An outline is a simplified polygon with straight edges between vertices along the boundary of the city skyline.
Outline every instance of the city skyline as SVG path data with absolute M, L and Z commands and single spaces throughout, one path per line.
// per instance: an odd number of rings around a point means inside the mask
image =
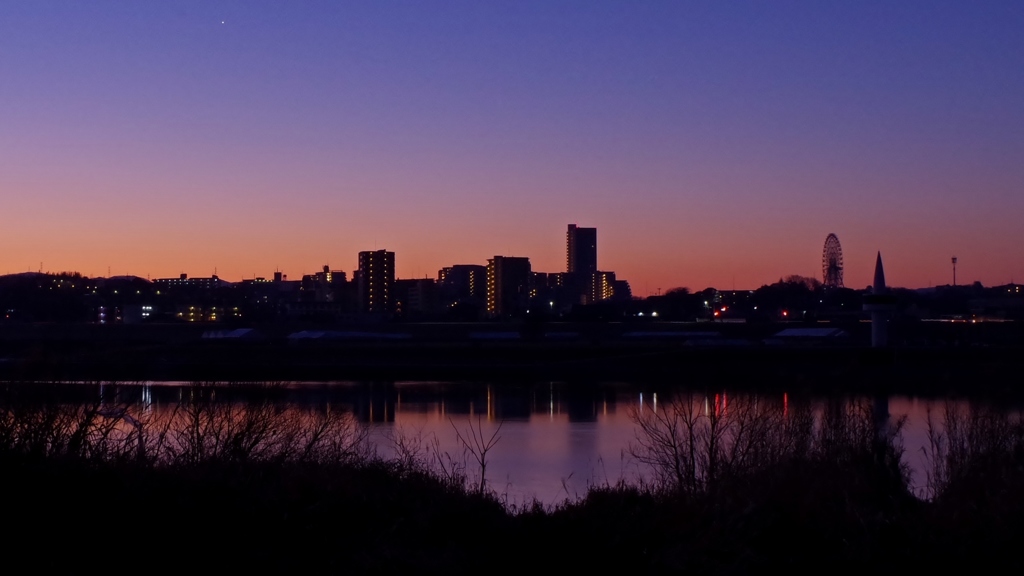
M 559 240 L 568 221 L 601 228 L 601 267 L 629 280 L 637 296 L 677 287 L 753 289 L 791 274 L 820 278 L 820 242 L 831 231 L 843 241 L 846 286 L 859 289 L 870 284 L 875 253 L 883 252 L 890 284 L 912 288 L 951 284 L 954 255 L 959 283 L 1003 284 L 1023 279 L 1024 153 L 1024 6 L 1014 1 L 832 5 L 809 2 L 774 4 L 555 2 L 404 4 L 170 2 L 151 4 L 48 2 L 10 4 L 0 9 L 0 73 L 5 78 L 0 123 L 0 272 L 77 271 L 85 275 L 218 276 L 237 280 L 284 270 L 295 278 L 329 265 L 353 271 L 358 252 L 385 248 L 396 253 L 396 278 L 421 278 L 456 263 L 484 264 L 495 255 L 528 255 L 534 270 L 561 271 L 566 254 Z
M 496 258 L 511 258 L 531 260 L 531 255 L 497 254 L 483 259 L 483 265 L 479 262 L 449 262 L 438 267 L 432 274 L 428 272 L 421 275 L 401 276 L 394 271 L 401 269 L 398 265 L 401 261 L 395 256 L 395 251 L 384 248 L 357 251 L 354 266 L 336 266 L 332 260 L 327 260 L 321 265 L 313 266 L 311 270 L 302 269 L 296 273 L 276 266 L 272 271 L 259 271 L 243 276 L 228 276 L 218 273 L 216 266 L 210 274 L 183 268 L 174 273 L 159 275 L 149 273 L 143 274 L 132 271 L 119 272 L 111 269 L 104 273 L 89 274 L 77 269 L 51 269 L 43 267 L 43 261 L 36 270 L 30 267 L 20 271 L 5 271 L 3 275 L 40 272 L 47 274 L 77 273 L 87 277 L 97 278 L 130 276 L 155 281 L 172 281 L 176 279 L 215 278 L 231 282 L 275 277 L 283 274 L 286 279 L 291 275 L 293 282 L 302 276 L 314 275 L 321 269 L 327 274 L 329 269 L 336 269 L 345 273 L 352 272 L 354 283 L 358 281 L 364 255 L 377 254 L 389 254 L 394 269 L 390 272 L 394 279 L 424 279 L 439 280 L 442 273 L 454 266 L 478 265 L 485 268 L 487 263 Z M 714 285 L 703 286 L 703 288 L 715 288 L 721 290 L 751 290 L 777 282 L 791 276 L 800 276 L 821 282 L 825 280 L 819 267 L 818 273 L 780 272 L 775 279 L 756 286 Z M 676 288 L 685 288 L 695 291 L 702 289 L 692 285 L 679 284 L 666 287 L 650 288 L 646 286 L 632 289 L 636 296 L 646 296 L 657 295 Z M 954 270 L 950 281 L 931 283 L 927 286 L 898 286 L 912 289 L 957 284 Z M 572 272 L 564 262 L 560 269 L 534 269 L 543 273 L 557 273 Z M 988 286 L 1017 283 L 1011 278 L 1005 282 L 997 282 L 993 284 L 982 284 Z M 596 234 L 596 227 L 576 228 L 577 231 L 588 231 Z M 960 284 L 970 284 L 981 281 L 961 278 Z M 592 262 L 594 270 L 584 274 L 596 272 L 598 268 L 612 268 L 596 266 L 596 257 Z M 857 285 L 847 285 L 846 287 L 858 290 L 864 287 Z M 565 251 L 570 252 L 572 248 L 567 238 Z M 576 226 L 570 223 L 570 235 Z M 819 247 L 819 261 L 821 256 Z

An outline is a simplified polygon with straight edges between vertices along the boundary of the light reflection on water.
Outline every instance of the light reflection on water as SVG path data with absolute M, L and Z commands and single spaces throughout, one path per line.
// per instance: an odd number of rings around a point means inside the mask
M 627 454 L 636 432 L 633 415 L 659 409 L 659 394 L 662 405 L 681 392 L 666 386 L 658 389 L 624 383 L 577 385 L 553 383 L 523 385 L 429 382 L 370 383 L 341 382 L 337 383 L 293 383 L 268 387 L 215 384 L 204 390 L 210 399 L 228 402 L 242 402 L 264 394 L 285 409 L 302 412 L 343 411 L 351 414 L 370 429 L 370 438 L 382 455 L 393 456 L 397 439 L 429 460 L 433 451 L 460 459 L 467 458 L 458 437 L 468 438 L 475 427 L 485 440 L 496 433 L 498 440 L 488 454 L 486 478 L 489 488 L 516 505 L 536 499 L 547 505 L 584 495 L 589 486 L 637 481 L 643 471 Z M 939 416 L 949 401 L 895 396 L 872 399 L 876 410 L 887 408 L 892 419 L 906 417 L 902 431 L 904 459 L 912 471 L 912 486 L 921 494 L 927 481 L 928 415 Z M 101 385 L 91 392 L 78 387 L 74 396 L 84 402 L 97 393 L 106 401 L 120 404 L 127 403 L 156 418 L 167 416 L 178 403 L 197 391 L 186 382 Z M 785 414 L 798 401 L 822 406 L 828 399 L 781 394 L 761 395 L 719 393 L 699 393 L 705 411 L 727 411 L 731 402 L 744 399 L 775 407 Z M 478 467 L 469 455 L 467 465 L 470 481 L 479 481 Z

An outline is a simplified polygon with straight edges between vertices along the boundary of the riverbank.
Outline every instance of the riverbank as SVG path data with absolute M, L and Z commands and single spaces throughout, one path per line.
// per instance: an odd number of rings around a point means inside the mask
M 0 379 L 31 381 L 88 380 L 129 381 L 293 381 L 326 382 L 348 380 L 383 381 L 417 380 L 554 381 L 585 382 L 625 380 L 655 382 L 661 385 L 729 382 L 733 390 L 795 392 L 940 395 L 1024 395 L 1024 389 L 1013 375 L 1024 372 L 1024 350 L 1006 347 L 968 348 L 911 348 L 880 350 L 849 346 L 790 348 L 755 347 L 743 348 L 703 347 L 669 343 L 601 345 L 506 343 L 468 344 L 320 343 L 290 346 L 274 343 L 200 342 L 173 345 L 65 346 L 51 343 L 0 362 Z
M 923 323 L 895 326 L 892 349 L 874 350 L 864 344 L 869 324 L 855 322 L 849 325 L 668 323 L 482 324 L 385 324 L 343 331 L 317 330 L 299 325 L 235 331 L 192 325 L 29 325 L 0 327 L 0 378 L 15 380 L 210 381 L 468 380 L 588 382 L 622 380 L 659 382 L 728 380 L 753 391 L 793 391 L 805 387 L 821 392 L 941 394 L 1024 394 L 1011 375 L 1024 372 L 1024 335 L 1015 323 L 965 324 Z M 786 330 L 795 336 L 775 337 Z

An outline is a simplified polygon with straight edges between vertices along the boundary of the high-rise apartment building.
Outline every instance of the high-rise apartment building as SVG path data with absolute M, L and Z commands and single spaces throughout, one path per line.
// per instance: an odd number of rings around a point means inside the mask
M 569 224 L 567 234 L 567 272 L 580 274 L 588 276 L 597 271 L 597 233 L 596 228 L 584 228 L 578 227 L 574 224 Z
M 393 296 L 395 277 L 395 253 L 383 250 L 359 252 L 359 265 L 356 277 L 358 285 L 358 295 L 360 311 L 372 313 L 389 313 L 393 311 Z
M 445 267 L 438 271 L 438 282 L 441 287 L 446 299 L 453 301 L 470 298 L 479 298 L 481 301 L 486 298 L 487 290 L 487 267 L 479 265 L 456 265 L 449 267 Z
M 399 279 L 395 281 L 393 295 L 394 309 L 397 315 L 407 318 L 436 313 L 439 307 L 439 293 L 438 284 L 435 280 L 426 278 L 417 279 Z
M 588 299 L 588 303 L 594 303 L 612 299 L 614 294 L 614 289 L 616 281 L 615 272 L 597 271 L 591 275 L 590 285 Z
M 487 312 L 493 316 L 519 316 L 524 313 L 529 302 L 529 293 L 531 274 L 531 266 L 528 258 L 522 257 L 497 256 L 488 260 L 487 273 Z

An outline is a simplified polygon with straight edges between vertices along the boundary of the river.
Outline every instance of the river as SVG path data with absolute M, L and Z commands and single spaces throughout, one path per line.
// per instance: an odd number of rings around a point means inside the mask
M 676 385 L 657 386 L 621 382 L 574 384 L 559 382 L 527 383 L 518 385 L 475 382 L 354 382 L 312 383 L 295 382 L 253 385 L 210 383 L 202 387 L 227 402 L 244 402 L 264 396 L 284 408 L 305 413 L 331 411 L 349 413 L 367 430 L 367 438 L 378 453 L 389 457 L 404 453 L 432 463 L 438 458 L 465 465 L 470 482 L 480 482 L 480 453 L 484 454 L 486 486 L 512 506 L 538 501 L 549 507 L 584 495 L 590 486 L 643 481 L 650 473 L 630 452 L 637 444 L 637 418 L 665 409 L 666 404 L 684 395 L 704 411 L 727 411 L 738 402 L 758 402 L 784 412 L 794 405 L 822 407 L 831 402 L 858 403 L 888 414 L 888 427 L 900 421 L 899 439 L 904 449 L 903 458 L 911 473 L 911 486 L 920 496 L 927 496 L 929 463 L 929 417 L 940 430 L 943 412 L 949 407 L 960 409 L 986 404 L 964 400 L 893 396 L 886 398 L 831 398 L 783 393 L 764 395 L 730 392 L 729 387 L 692 389 Z M 185 382 L 144 382 L 140 383 L 97 383 L 56 386 L 56 393 L 71 401 L 86 402 L 96 398 L 156 415 L 169 413 L 196 384 Z M 999 406 L 1000 411 L 1018 413 L 1018 406 Z

